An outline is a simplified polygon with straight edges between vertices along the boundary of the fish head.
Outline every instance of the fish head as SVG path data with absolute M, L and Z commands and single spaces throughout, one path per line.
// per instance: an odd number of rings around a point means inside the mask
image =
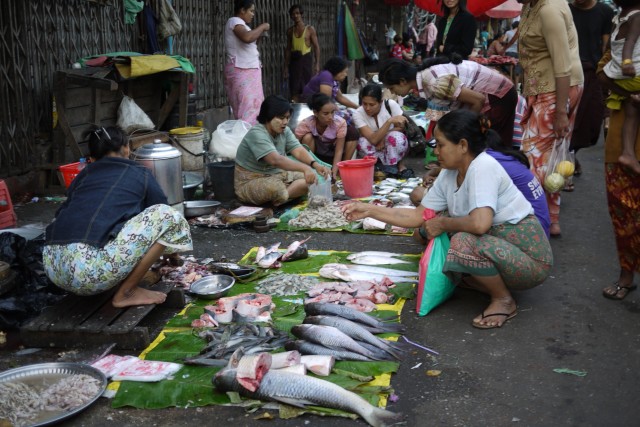
M 244 349 L 243 347 L 239 347 L 239 348 L 235 350 L 233 354 L 231 355 L 227 366 L 226 369 L 236 369 L 238 366 L 240 361 L 244 355 L 245 354 Z
M 220 391 L 231 391 L 235 389 L 236 379 L 237 373 L 236 369 L 223 368 L 223 369 L 219 371 L 213 376 L 212 381 L 213 385 Z
M 263 268 L 270 268 L 274 266 L 275 265 L 282 255 L 278 252 L 271 252 L 264 256 L 258 263 L 259 266 Z

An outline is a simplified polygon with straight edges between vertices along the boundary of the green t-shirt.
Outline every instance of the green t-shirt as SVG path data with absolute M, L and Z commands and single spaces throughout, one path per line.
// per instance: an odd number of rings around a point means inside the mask
M 293 150 L 301 145 L 289 127 L 285 127 L 285 132 L 273 138 L 263 124 L 257 124 L 249 130 L 239 145 L 236 156 L 236 164 L 243 168 L 253 172 L 271 175 L 282 172 L 282 170 L 269 165 L 266 161 L 262 160 L 265 156 L 274 151 L 281 155 L 285 156 Z

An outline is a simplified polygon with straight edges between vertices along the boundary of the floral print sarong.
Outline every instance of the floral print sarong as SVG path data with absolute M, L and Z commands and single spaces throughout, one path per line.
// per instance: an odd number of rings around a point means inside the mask
M 385 165 L 395 165 L 405 157 L 408 151 L 409 145 L 408 140 L 404 133 L 397 131 L 390 131 L 385 137 L 385 143 L 384 147 L 381 151 L 377 151 L 374 145 L 369 142 L 366 138 L 360 137 L 357 145 L 358 157 L 362 158 L 366 156 L 374 156 L 380 160 Z

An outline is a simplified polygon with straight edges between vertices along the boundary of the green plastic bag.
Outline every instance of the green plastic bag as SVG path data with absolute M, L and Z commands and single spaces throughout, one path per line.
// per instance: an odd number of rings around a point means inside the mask
M 445 233 L 443 233 L 430 241 L 419 263 L 419 280 L 417 297 L 416 312 L 421 316 L 427 315 L 433 309 L 452 296 L 455 286 L 447 276 L 442 271 L 446 260 L 446 256 L 450 245 L 449 236 Z M 422 216 L 426 220 L 430 219 L 436 214 L 431 210 L 426 208 Z

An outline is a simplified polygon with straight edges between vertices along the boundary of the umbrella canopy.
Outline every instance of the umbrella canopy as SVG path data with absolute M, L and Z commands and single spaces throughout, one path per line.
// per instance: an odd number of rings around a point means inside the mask
M 483 15 L 489 10 L 503 3 L 508 0 L 467 0 L 467 10 L 473 15 L 477 17 Z M 415 0 L 415 5 L 434 14 L 442 15 L 441 0 Z
M 507 1 L 485 12 L 486 15 L 492 18 L 506 19 L 507 18 L 514 18 L 520 15 L 522 7 L 522 5 L 515 0 L 507 0 Z

